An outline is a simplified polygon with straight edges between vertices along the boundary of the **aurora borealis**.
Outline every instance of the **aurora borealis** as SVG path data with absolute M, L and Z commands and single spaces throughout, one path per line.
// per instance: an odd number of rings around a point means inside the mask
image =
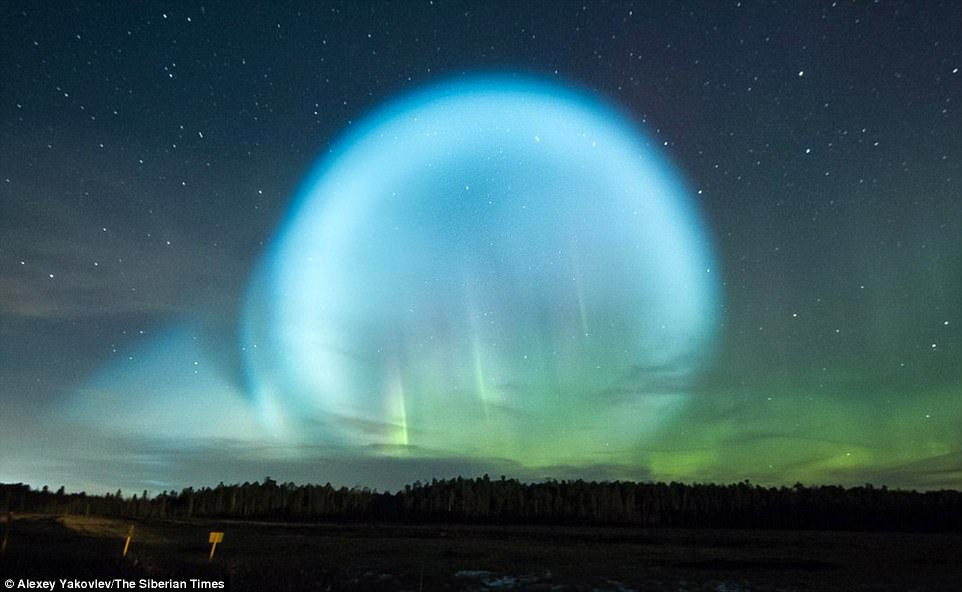
M 867 6 L 560 4 L 557 14 L 514 5 L 428 2 L 274 8 L 147 4 L 122 15 L 81 4 L 63 11 L 26 4 L 3 9 L 0 179 L 0 479 L 87 489 L 157 489 L 259 478 L 394 487 L 416 480 L 489 472 L 527 479 L 562 478 L 875 484 L 915 488 L 962 487 L 962 148 L 961 10 L 882 2 Z

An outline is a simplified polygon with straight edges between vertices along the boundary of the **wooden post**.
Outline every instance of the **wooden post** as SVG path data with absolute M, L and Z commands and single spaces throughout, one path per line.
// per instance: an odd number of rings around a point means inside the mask
M 0 542 L 0 556 L 4 556 L 8 543 L 8 539 L 10 527 L 13 519 L 12 516 L 12 512 L 8 511 L 7 513 L 2 542 Z
M 209 561 L 212 561 L 215 551 L 218 542 L 222 542 L 224 534 L 223 532 L 215 532 L 211 531 L 209 537 L 209 543 L 211 543 L 211 550 L 209 556 Z
M 127 535 L 123 551 L 123 557 L 126 557 L 132 537 L 134 533 L 134 526 L 135 525 L 131 524 Z

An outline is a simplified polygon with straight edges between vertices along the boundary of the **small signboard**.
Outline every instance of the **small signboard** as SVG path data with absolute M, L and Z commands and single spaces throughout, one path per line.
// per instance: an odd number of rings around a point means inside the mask
M 209 535 L 209 543 L 212 545 L 209 557 L 209 561 L 212 561 L 215 551 L 217 544 L 223 541 L 224 532 L 216 532 L 212 531 Z

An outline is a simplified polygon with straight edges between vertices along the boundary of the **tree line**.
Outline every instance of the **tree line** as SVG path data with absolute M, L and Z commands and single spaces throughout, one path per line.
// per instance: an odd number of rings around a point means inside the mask
M 257 482 L 167 491 L 151 496 L 148 491 L 127 496 L 122 492 L 94 495 L 31 488 L 24 484 L 0 484 L 0 510 L 25 513 L 82 514 L 141 519 L 206 518 L 295 521 L 527 524 L 560 525 L 618 525 L 644 527 L 807 529 L 886 530 L 962 532 L 962 491 L 948 490 L 922 492 L 876 488 L 869 484 L 857 487 L 825 486 L 762 487 L 746 481 L 730 485 L 567 480 L 530 483 L 486 476 L 472 479 L 457 478 L 417 482 L 393 493 L 367 489 L 308 484 L 279 483 L 269 477 Z

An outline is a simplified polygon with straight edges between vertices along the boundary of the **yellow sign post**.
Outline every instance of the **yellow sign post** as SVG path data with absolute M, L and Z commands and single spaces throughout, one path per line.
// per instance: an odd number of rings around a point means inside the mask
M 212 561 L 217 544 L 223 541 L 224 532 L 215 532 L 211 531 L 209 537 L 209 543 L 212 545 L 209 557 L 209 561 Z
M 124 547 L 122 557 L 126 557 L 129 547 L 134 531 L 134 526 L 132 523 L 129 528 Z

